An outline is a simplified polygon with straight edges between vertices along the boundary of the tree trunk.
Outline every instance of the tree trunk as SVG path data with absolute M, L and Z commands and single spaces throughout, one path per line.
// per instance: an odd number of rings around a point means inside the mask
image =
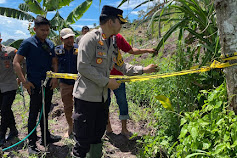
M 227 55 L 234 54 L 232 53 L 237 52 L 237 10 L 236 12 L 237 4 L 237 0 L 215 0 L 215 3 L 214 3 L 216 11 L 217 22 L 219 30 L 220 40 L 220 41 L 222 48 L 222 54 Z M 226 76 L 227 90 L 229 98 L 229 100 L 236 114 L 237 114 L 237 66 L 232 66 L 234 67 L 229 67 L 224 69 L 224 72 Z M 237 61 L 237 60 L 231 60 L 230 63 L 236 63 Z

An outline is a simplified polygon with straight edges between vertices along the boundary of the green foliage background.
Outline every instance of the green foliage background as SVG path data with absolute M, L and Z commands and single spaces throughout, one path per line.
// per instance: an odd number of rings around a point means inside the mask
M 218 69 L 203 73 L 187 75 L 127 84 L 127 92 L 130 105 L 133 108 L 138 105 L 143 111 L 133 110 L 131 111 L 142 116 L 134 119 L 146 120 L 153 130 L 141 140 L 138 141 L 142 146 L 139 157 L 187 157 L 237 157 L 236 140 L 236 116 L 233 111 L 229 111 L 229 105 L 227 101 L 226 85 L 224 75 L 221 69 Z M 150 63 L 157 63 L 160 67 L 160 73 L 174 72 L 189 69 L 194 66 L 199 65 L 199 66 L 208 65 L 214 60 L 220 60 L 220 48 L 219 37 L 217 33 L 216 19 L 215 14 L 214 5 L 212 0 L 175 0 L 171 1 L 165 1 L 165 4 L 157 4 L 149 8 L 142 22 L 137 22 L 137 28 L 145 23 L 149 23 L 147 32 L 159 36 L 160 29 L 162 33 L 161 38 L 155 36 L 159 42 L 156 48 L 159 52 L 156 57 L 149 56 L 144 60 L 138 62 L 134 60 L 130 63 L 147 65 Z M 158 95 L 163 95 L 169 98 L 175 111 L 170 111 L 164 108 L 154 97 Z M 175 54 L 163 55 L 166 53 L 164 47 L 168 42 L 169 38 L 177 38 Z M 128 38 L 131 43 L 145 43 L 145 39 Z M 123 0 L 119 6 L 120 6 L 129 0 Z M 149 1 L 145 1 L 140 5 L 143 5 Z

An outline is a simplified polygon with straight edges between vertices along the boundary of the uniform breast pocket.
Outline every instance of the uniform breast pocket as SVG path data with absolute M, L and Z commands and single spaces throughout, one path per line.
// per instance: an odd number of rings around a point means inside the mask
M 99 52 L 99 50 L 96 54 L 94 61 L 92 63 L 93 66 L 97 67 L 104 68 L 108 66 L 108 62 L 107 55 L 105 52 Z

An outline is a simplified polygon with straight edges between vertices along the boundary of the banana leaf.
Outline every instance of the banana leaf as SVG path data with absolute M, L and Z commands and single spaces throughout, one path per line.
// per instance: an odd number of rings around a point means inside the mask
M 73 10 L 68 16 L 66 20 L 66 24 L 68 25 L 73 24 L 82 17 L 84 13 L 88 10 L 91 5 L 93 0 L 87 0 L 85 1 L 80 5 Z
M 25 20 L 32 21 L 35 19 L 33 16 L 28 13 L 24 11 L 19 10 L 10 8 L 0 7 L 0 15 L 8 17 L 17 19 L 21 20 Z
M 62 26 L 65 26 L 65 21 L 59 13 L 58 11 L 57 11 L 54 17 L 50 20 L 51 28 L 56 31 L 56 30 L 60 30 L 64 27 Z
M 21 42 L 22 44 L 23 39 L 18 39 L 20 40 L 17 40 L 11 43 L 9 46 L 13 47 L 17 49 L 19 49 Z
M 20 3 L 18 7 L 21 11 L 30 12 L 29 6 L 25 3 L 21 3 L 21 5 Z
M 46 15 L 46 11 L 43 10 L 40 4 L 37 0 L 25 0 L 25 3 L 29 6 L 29 10 L 34 13 L 37 14 L 44 15 L 42 16 Z
M 44 0 L 43 6 L 45 7 L 47 11 L 53 11 L 58 10 L 65 6 L 69 6 L 69 4 L 73 1 L 75 0 Z

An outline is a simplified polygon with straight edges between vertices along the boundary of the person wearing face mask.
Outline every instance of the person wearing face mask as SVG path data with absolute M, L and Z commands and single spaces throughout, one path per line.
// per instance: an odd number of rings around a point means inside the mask
M 79 43 L 77 64 L 78 78 L 75 83 L 73 91 L 74 101 L 74 109 L 75 113 L 73 114 L 74 124 L 73 132 L 74 134 L 76 144 L 74 146 L 72 153 L 72 157 L 85 157 L 98 158 L 102 156 L 102 143 L 101 139 L 104 134 L 108 120 L 108 87 L 112 90 L 116 89 L 121 85 L 114 79 L 108 78 L 113 67 L 127 75 L 139 75 L 143 73 L 150 73 L 156 71 L 157 65 L 151 64 L 145 67 L 139 66 L 134 66 L 123 62 L 121 55 L 116 44 L 116 34 L 118 34 L 123 24 L 127 22 L 122 15 L 123 11 L 117 8 L 111 6 L 105 5 L 102 9 L 100 17 L 100 28 L 91 31 L 84 35 L 83 39 Z
M 0 134 L 0 146 L 4 145 L 5 142 L 10 140 L 15 137 L 18 136 L 18 131 L 16 127 L 15 119 L 11 107 L 15 98 L 17 88 L 18 88 L 15 71 L 14 72 L 13 65 L 13 59 L 17 51 L 15 48 L 7 46 L 2 45 L 1 43 L 2 39 L 1 38 L 1 33 L 0 36 L 0 105 L 1 113 Z M 8 128 L 11 130 L 6 139 L 6 134 Z
M 58 60 L 58 72 L 61 73 L 68 73 L 77 74 L 77 61 L 78 45 L 74 43 L 74 37 L 75 35 L 73 31 L 69 28 L 65 28 L 60 31 L 60 38 L 63 44 L 56 47 L 55 50 L 56 55 Z M 73 88 L 75 82 L 74 80 L 64 79 L 59 79 L 60 84 L 59 82 L 61 96 L 64 107 L 64 111 L 67 122 L 69 127 L 67 133 L 63 136 L 68 137 L 72 134 L 73 126 L 72 114 L 73 108 L 73 98 L 72 94 Z

